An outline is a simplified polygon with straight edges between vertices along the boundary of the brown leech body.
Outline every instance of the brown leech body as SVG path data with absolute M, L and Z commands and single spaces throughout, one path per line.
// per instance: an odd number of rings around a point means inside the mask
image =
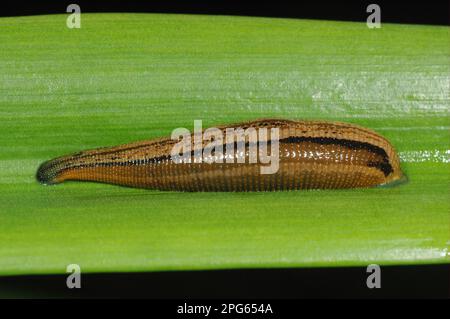
M 165 138 L 85 151 L 51 160 L 42 164 L 37 173 L 37 179 L 43 184 L 51 184 L 72 180 L 101 182 L 133 187 L 181 191 L 263 191 L 305 189 L 334 189 L 368 187 L 387 184 L 404 178 L 399 165 L 399 158 L 389 141 L 373 131 L 355 125 L 337 122 L 313 121 L 299 121 L 272 119 L 265 119 L 219 127 L 225 133 L 225 128 L 268 128 L 279 128 L 279 170 L 273 174 L 261 174 L 260 167 L 267 165 L 260 163 L 251 163 L 247 160 L 243 163 L 175 163 L 171 156 L 171 150 L 178 141 Z M 247 144 L 244 155 L 248 160 L 250 149 Z

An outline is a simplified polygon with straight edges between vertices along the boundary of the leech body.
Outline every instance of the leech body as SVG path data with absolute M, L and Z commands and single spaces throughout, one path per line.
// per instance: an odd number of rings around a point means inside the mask
M 51 160 L 41 165 L 37 173 L 37 179 L 43 184 L 54 184 L 69 180 L 102 182 L 132 187 L 180 191 L 264 191 L 306 189 L 334 189 L 368 187 L 387 184 L 400 180 L 404 177 L 399 165 L 399 158 L 389 141 L 373 131 L 355 125 L 337 122 L 313 121 L 297 121 L 273 119 L 265 119 L 219 127 L 224 133 L 226 128 L 279 128 L 279 170 L 274 174 L 260 174 L 261 163 L 201 163 L 176 163 L 171 156 L 171 150 L 178 141 L 165 138 L 85 151 Z M 252 154 L 249 146 L 243 154 L 233 154 L 237 157 L 243 156 L 247 159 Z

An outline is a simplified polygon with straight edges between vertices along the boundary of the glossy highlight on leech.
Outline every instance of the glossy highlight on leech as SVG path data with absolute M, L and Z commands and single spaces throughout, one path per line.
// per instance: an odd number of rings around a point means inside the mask
M 122 145 L 84 151 L 50 160 L 42 164 L 37 171 L 37 180 L 44 184 L 57 184 L 68 180 L 100 182 L 132 187 L 178 191 L 277 191 L 301 189 L 328 189 L 361 188 L 396 184 L 407 179 L 401 170 L 398 155 L 389 141 L 374 131 L 356 125 L 339 122 L 321 121 L 299 121 L 276 119 L 263 119 L 253 121 L 221 126 L 217 128 L 225 133 L 227 128 L 244 129 L 277 128 L 279 132 L 278 170 L 273 174 L 261 174 L 260 168 L 268 165 L 261 162 L 251 163 L 247 160 L 253 155 L 253 150 L 247 141 L 244 154 L 232 154 L 242 159 L 244 163 L 197 163 L 193 160 L 189 163 L 175 163 L 170 152 L 178 141 L 167 138 L 162 138 Z M 258 144 L 263 143 L 271 144 L 271 139 L 263 141 L 258 140 Z M 222 148 L 226 151 L 226 140 Z M 202 145 L 204 151 L 207 143 Z M 224 156 L 230 155 L 225 152 Z

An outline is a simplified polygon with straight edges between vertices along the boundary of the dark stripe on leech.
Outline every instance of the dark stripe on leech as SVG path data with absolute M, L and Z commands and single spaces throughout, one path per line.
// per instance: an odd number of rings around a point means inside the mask
M 389 157 L 384 149 L 375 145 L 365 142 L 357 141 L 346 139 L 340 139 L 329 137 L 299 137 L 291 136 L 291 137 L 280 139 L 280 142 L 287 143 L 291 143 L 310 142 L 322 145 L 337 145 L 346 147 L 352 149 L 356 149 L 365 150 L 381 156 L 383 161 L 379 162 L 371 162 L 366 165 L 369 167 L 373 167 L 378 169 L 383 172 L 386 177 L 394 171 L 389 161 Z
M 280 139 L 280 142 L 291 143 L 310 142 L 323 145 L 338 145 L 353 149 L 361 149 L 366 150 L 381 156 L 385 159 L 388 159 L 388 155 L 384 149 L 375 145 L 365 142 L 356 141 L 347 139 L 341 139 L 329 137 L 297 137 L 291 136 L 291 137 Z
M 371 162 L 366 165 L 369 167 L 373 167 L 379 169 L 386 176 L 387 176 L 394 171 L 389 161 L 389 157 L 384 149 L 375 145 L 365 142 L 356 141 L 347 139 L 340 139 L 329 137 L 302 137 L 293 136 L 285 138 L 279 140 L 279 143 L 291 144 L 294 143 L 308 142 L 315 143 L 321 145 L 336 145 L 343 146 L 350 149 L 356 149 L 369 151 L 382 157 L 382 162 Z M 251 143 L 247 142 L 245 144 L 245 148 L 249 147 Z M 237 149 L 237 142 L 234 142 L 234 149 Z M 227 144 L 223 144 L 222 148 L 226 148 Z M 193 156 L 195 152 L 191 151 L 191 156 Z M 162 157 L 161 160 L 165 160 L 165 157 Z M 272 141 L 267 141 L 269 145 Z M 254 146 L 254 143 L 251 144 Z

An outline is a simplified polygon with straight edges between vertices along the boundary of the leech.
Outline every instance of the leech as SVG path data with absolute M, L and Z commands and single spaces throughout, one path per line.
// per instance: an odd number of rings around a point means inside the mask
M 200 145 L 199 154 L 208 154 L 204 159 L 196 159 L 194 149 L 179 154 L 183 160 L 173 158 L 173 149 L 180 141 L 169 138 L 165 138 L 85 151 L 57 158 L 44 163 L 39 168 L 37 174 L 38 181 L 44 184 L 55 184 L 70 180 L 100 182 L 132 187 L 180 191 L 274 191 L 278 190 L 363 188 L 397 183 L 406 179 L 401 170 L 398 156 L 390 142 L 375 132 L 356 125 L 337 122 L 317 121 L 298 121 L 274 119 L 259 120 L 218 127 L 219 131 L 225 136 L 229 129 L 256 130 L 265 129 L 269 132 L 273 129 L 277 129 L 278 135 L 276 140 L 269 133 L 265 139 L 256 134 L 256 140 L 250 140 L 250 134 L 245 136 L 241 144 L 234 140 L 212 138 Z M 269 153 L 277 142 L 277 152 L 273 158 L 264 158 L 260 149 L 262 145 Z M 262 173 L 276 158 L 277 162 L 273 173 Z M 194 146 L 194 134 L 191 134 L 188 146 Z M 216 153 L 217 148 L 223 150 L 222 154 Z M 215 141 L 214 149 L 209 143 Z

